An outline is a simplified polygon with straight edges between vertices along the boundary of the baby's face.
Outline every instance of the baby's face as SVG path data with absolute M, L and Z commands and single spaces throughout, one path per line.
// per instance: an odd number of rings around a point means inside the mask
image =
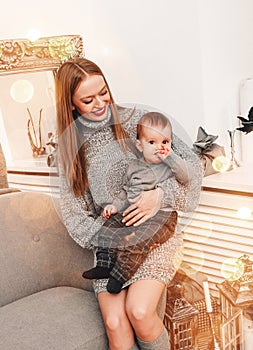
M 171 129 L 168 125 L 164 128 L 152 128 L 147 126 L 143 126 L 141 136 L 139 140 L 137 140 L 136 146 L 143 154 L 144 160 L 149 164 L 155 164 L 159 163 L 168 156 L 171 150 Z

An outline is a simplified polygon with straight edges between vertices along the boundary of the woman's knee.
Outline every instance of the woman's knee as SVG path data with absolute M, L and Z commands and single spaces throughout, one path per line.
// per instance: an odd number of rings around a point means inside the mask
M 109 332 L 116 332 L 120 330 L 124 325 L 124 324 L 127 320 L 127 316 L 122 314 L 122 313 L 117 314 L 113 313 L 114 314 L 109 314 L 105 315 L 104 319 L 104 323 L 106 328 Z
M 144 281 L 139 281 L 131 285 L 129 289 L 126 301 L 126 313 L 135 331 L 140 328 L 149 330 L 156 324 L 158 319 L 157 308 L 162 294 L 164 289 L 164 285 L 156 281 L 142 280 Z
M 128 317 L 130 321 L 133 325 L 139 322 L 143 322 L 150 319 L 155 316 L 156 313 L 154 309 L 148 305 L 144 303 L 126 303 L 126 312 Z
M 107 331 L 111 334 L 118 332 L 122 329 L 130 328 L 130 324 L 126 314 L 125 308 L 126 292 L 122 292 L 117 295 L 112 295 L 106 292 L 98 294 L 98 299 L 104 322 L 105 327 Z

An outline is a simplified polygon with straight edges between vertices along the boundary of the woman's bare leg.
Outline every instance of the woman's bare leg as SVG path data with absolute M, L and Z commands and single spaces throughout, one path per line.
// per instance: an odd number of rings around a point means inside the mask
M 168 337 L 164 327 L 162 319 L 158 316 L 157 311 L 158 304 L 163 292 L 164 292 L 165 284 L 154 280 L 142 280 L 134 283 L 129 287 L 126 302 L 126 312 L 131 323 L 143 349 L 158 349 L 160 350 L 169 349 Z M 158 342 L 161 338 L 162 345 Z M 151 347 L 146 343 L 150 343 Z M 158 347 L 154 344 L 159 344 Z
M 127 316 L 125 307 L 127 292 L 126 290 L 122 290 L 119 294 L 111 294 L 107 292 L 102 292 L 98 294 L 98 300 L 103 318 L 106 330 L 107 335 L 109 340 L 109 346 L 110 350 L 128 350 L 134 347 L 135 342 L 134 333 L 131 325 Z M 135 348 L 138 349 L 138 347 Z

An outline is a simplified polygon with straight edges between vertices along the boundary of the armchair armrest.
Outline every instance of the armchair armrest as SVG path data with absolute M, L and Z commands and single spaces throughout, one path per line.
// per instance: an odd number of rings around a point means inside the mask
M 20 190 L 13 188 L 0 188 L 0 195 L 9 193 L 20 192 Z

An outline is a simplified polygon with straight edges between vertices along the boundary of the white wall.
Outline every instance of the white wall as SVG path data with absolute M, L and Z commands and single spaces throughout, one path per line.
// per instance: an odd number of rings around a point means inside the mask
M 253 74 L 253 53 L 251 38 L 253 27 L 253 4 L 251 0 L 132 0 L 125 1 L 113 0 L 74 0 L 67 2 L 46 0 L 37 3 L 26 0 L 20 2 L 16 0 L 5 4 L 5 14 L 1 20 L 1 31 L 0 38 L 24 37 L 34 27 L 39 28 L 42 35 L 81 34 L 84 39 L 86 57 L 96 61 L 104 71 L 118 102 L 134 102 L 154 106 L 173 116 L 187 131 L 192 139 L 196 138 L 198 125 L 205 127 L 209 133 L 220 135 L 218 142 L 228 143 L 227 129 L 236 126 L 236 117 L 239 112 L 238 105 L 238 91 L 241 80 Z M 15 6 L 15 13 L 11 12 Z
M 232 129 L 240 125 L 237 117 L 240 113 L 239 98 L 239 89 L 243 80 L 253 76 L 253 48 L 252 44 L 253 22 L 253 2 L 250 0 L 198 0 L 200 39 L 203 87 L 203 99 L 205 122 L 206 128 L 216 134 L 221 136 L 218 140 L 224 143 L 228 142 L 227 128 Z M 242 140 L 245 146 L 245 140 L 249 139 L 249 135 L 242 134 L 241 132 L 236 132 L 236 141 L 238 145 Z M 253 162 L 253 156 L 251 152 L 251 158 L 247 157 L 247 161 Z M 252 149 L 252 145 L 248 143 L 247 147 Z M 252 97 L 252 107 L 253 105 L 253 95 Z

